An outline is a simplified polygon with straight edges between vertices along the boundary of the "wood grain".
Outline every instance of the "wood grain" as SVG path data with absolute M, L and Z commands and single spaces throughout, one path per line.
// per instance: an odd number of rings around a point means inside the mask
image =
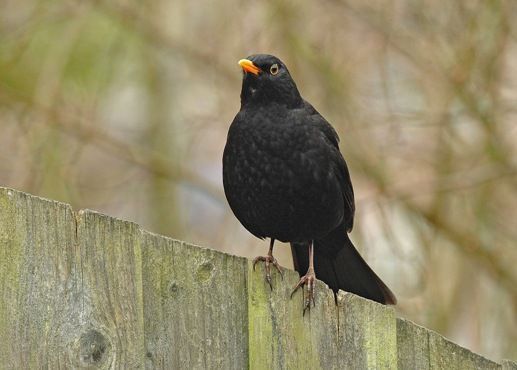
M 138 225 L 90 211 L 73 212 L 69 205 L 36 197 L 10 189 L 0 188 L 0 368 L 58 369 L 81 368 L 100 369 L 137 368 L 158 369 L 356 369 L 517 369 L 516 363 L 508 360 L 496 363 L 470 351 L 425 328 L 404 319 L 396 319 L 393 307 L 384 306 L 349 293 L 339 292 L 337 298 L 321 281 L 316 284 L 316 306 L 302 316 L 302 292 L 298 291 L 290 298 L 291 289 L 299 279 L 297 272 L 286 270 L 283 279 L 273 270 L 273 289 L 265 282 L 263 263 L 253 269 L 251 261 L 150 233 L 140 229 Z
M 247 266 L 246 259 L 225 254 L 208 249 L 197 247 L 175 240 L 144 232 L 143 237 L 143 273 L 146 353 L 148 368 L 173 369 L 245 369 L 248 363 L 248 338 L 246 270 Z

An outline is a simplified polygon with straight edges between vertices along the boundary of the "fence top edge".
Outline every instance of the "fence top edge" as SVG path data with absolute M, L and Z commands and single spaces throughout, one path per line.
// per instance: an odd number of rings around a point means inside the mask
M 5 193 L 7 196 L 12 197 L 15 195 L 25 197 L 52 204 L 56 205 L 60 207 L 66 208 L 73 212 L 73 207 L 68 203 L 32 194 L 14 189 L 8 187 L 0 186 L 0 193 Z

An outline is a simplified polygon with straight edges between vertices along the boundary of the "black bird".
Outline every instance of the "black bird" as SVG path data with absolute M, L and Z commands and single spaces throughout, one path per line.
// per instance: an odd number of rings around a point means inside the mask
M 273 55 L 257 54 L 238 61 L 243 70 L 243 78 L 241 94 L 241 108 L 230 126 L 223 156 L 223 180 L 226 197 L 233 212 L 246 229 L 258 238 L 271 240 L 268 255 L 255 258 L 254 265 L 259 261 L 265 261 L 267 283 L 271 286 L 270 264 L 282 272 L 272 253 L 275 240 L 290 242 L 295 269 L 301 274 L 306 273 L 294 288 L 293 293 L 301 286 L 308 286 L 304 301 L 304 313 L 314 301 L 314 281 L 316 276 L 327 284 L 335 292 L 341 289 L 384 304 L 396 304 L 396 297 L 366 263 L 355 248 L 347 234 L 353 227 L 355 206 L 353 190 L 347 165 L 339 149 L 339 138 L 332 126 L 307 102 L 302 98 L 284 63 Z

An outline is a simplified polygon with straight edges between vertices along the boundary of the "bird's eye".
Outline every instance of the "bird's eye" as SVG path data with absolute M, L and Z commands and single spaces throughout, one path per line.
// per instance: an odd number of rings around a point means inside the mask
M 270 72 L 272 75 L 276 75 L 279 71 L 279 67 L 277 63 L 273 64 L 270 68 Z

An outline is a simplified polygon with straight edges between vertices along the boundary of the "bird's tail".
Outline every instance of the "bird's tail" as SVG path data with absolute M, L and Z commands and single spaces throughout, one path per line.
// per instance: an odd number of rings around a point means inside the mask
M 391 291 L 367 264 L 353 245 L 343 227 L 338 227 L 325 237 L 314 242 L 314 265 L 316 277 L 326 283 L 335 293 L 340 289 L 378 302 L 384 304 L 396 304 L 396 298 Z M 301 275 L 305 274 L 308 268 L 308 243 L 291 243 L 291 247 L 295 269 Z

